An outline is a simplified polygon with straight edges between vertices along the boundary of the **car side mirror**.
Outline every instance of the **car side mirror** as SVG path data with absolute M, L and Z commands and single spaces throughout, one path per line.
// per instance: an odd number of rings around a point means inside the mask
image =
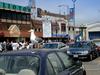
M 34 71 L 29 69 L 23 69 L 17 74 L 20 75 L 36 75 Z

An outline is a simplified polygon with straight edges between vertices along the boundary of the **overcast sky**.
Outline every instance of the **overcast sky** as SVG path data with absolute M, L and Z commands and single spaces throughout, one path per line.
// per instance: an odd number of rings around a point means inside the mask
M 97 22 L 100 22 L 100 0 L 76 0 L 76 4 L 75 2 L 76 6 L 74 7 L 76 7 L 75 11 L 76 15 L 75 18 L 76 16 L 76 23 L 79 24 L 85 24 Z M 67 6 L 71 7 L 69 8 L 73 7 L 73 5 L 72 0 L 36 0 L 36 7 L 39 7 L 46 10 L 51 11 L 49 12 L 60 13 L 58 12 L 65 13 L 63 12 L 67 13 L 68 9 L 67 11 Z M 25 6 L 29 5 L 28 4 L 28 0 L 0 0 L 1 1 L 15 4 Z M 66 6 L 58 7 L 58 6 L 60 5 L 64 5 Z

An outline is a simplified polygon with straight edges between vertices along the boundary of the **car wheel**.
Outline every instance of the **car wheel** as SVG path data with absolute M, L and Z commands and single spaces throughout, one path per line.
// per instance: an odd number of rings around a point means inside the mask
M 84 69 L 83 74 L 84 75 L 86 75 L 86 71 Z
M 93 55 L 91 54 L 90 53 L 89 58 L 90 61 L 93 60 Z
M 96 58 L 99 57 L 99 53 L 97 51 L 96 54 Z

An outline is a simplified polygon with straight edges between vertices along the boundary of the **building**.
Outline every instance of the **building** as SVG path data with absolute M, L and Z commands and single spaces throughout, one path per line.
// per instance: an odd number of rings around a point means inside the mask
M 20 6 L 12 4 L 1 2 L 0 3 L 0 39 L 1 39 L 0 41 L 5 41 L 10 40 L 8 41 L 17 40 L 26 40 L 26 41 L 30 39 L 30 34 L 29 30 L 32 28 L 34 28 L 35 32 L 35 34 L 37 37 L 44 38 L 42 39 L 49 41 L 47 40 L 58 41 L 68 41 L 70 38 L 70 36 L 74 36 L 75 28 L 75 27 L 69 25 L 67 18 L 67 15 L 63 15 L 55 13 L 52 13 L 45 10 L 40 9 L 42 8 L 38 8 L 34 7 L 36 8 L 25 6 L 27 7 L 21 6 Z M 31 1 L 33 0 L 29 0 Z M 34 4 L 34 1 L 33 2 Z
M 100 39 L 100 23 L 98 22 L 99 23 L 87 24 L 86 27 L 87 27 L 86 32 L 86 39 L 89 40 Z
M 31 18 L 30 17 L 31 13 L 30 9 L 31 10 L 29 7 L 25 7 L 12 4 L 1 2 L 0 3 L 0 41 L 7 41 L 7 40 L 11 41 L 16 39 L 19 40 L 21 39 L 26 40 L 28 37 L 29 39 L 30 33 L 28 32 L 31 28 Z
M 64 41 L 65 40 L 66 41 L 70 38 L 68 34 L 68 25 L 67 16 L 65 15 L 63 15 L 55 13 L 49 12 L 45 10 L 44 10 L 40 13 L 42 14 L 41 18 L 42 17 L 43 33 L 43 39 L 47 40 L 58 41 Z

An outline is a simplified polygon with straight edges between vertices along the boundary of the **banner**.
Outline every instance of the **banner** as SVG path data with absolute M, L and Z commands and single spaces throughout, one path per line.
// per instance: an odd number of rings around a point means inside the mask
M 73 20 L 75 15 L 74 12 L 75 14 L 74 8 L 70 8 L 69 19 L 69 20 Z

